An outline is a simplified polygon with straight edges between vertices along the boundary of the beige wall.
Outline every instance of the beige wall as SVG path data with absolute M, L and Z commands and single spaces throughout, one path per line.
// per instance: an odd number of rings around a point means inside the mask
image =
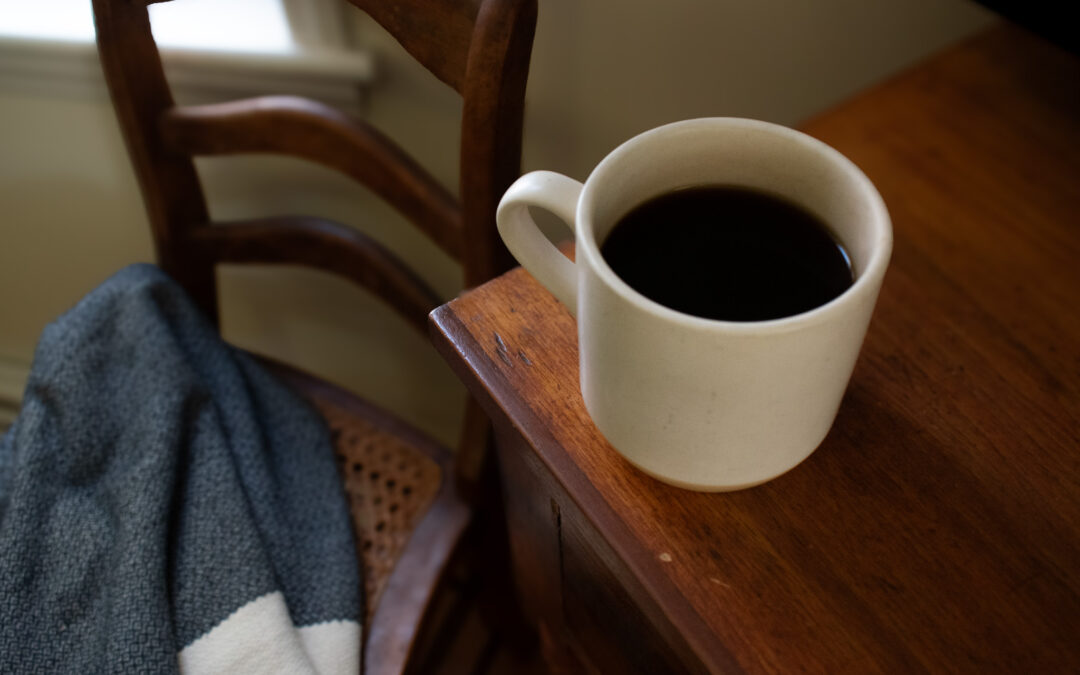
M 542 0 L 528 96 L 525 169 L 551 168 L 581 179 L 608 150 L 635 133 L 668 121 L 695 116 L 738 115 L 794 124 L 986 24 L 987 14 L 960 0 L 764 0 L 748 3 L 695 0 Z M 40 328 L 119 267 L 151 256 L 144 214 L 111 110 L 103 94 L 80 96 L 8 88 L 0 96 L 0 376 L 27 365 Z M 284 357 L 377 400 L 452 444 L 463 394 L 453 377 L 420 337 L 361 292 L 320 274 L 249 269 L 224 272 L 225 333 L 234 342 Z M 393 214 L 349 182 L 333 173 L 288 160 L 228 159 L 201 163 L 214 214 L 223 217 L 279 212 L 307 212 L 335 218 L 378 235 L 403 256 L 420 264 L 440 291 L 450 298 L 461 284 L 457 268 Z M 377 28 L 359 22 L 359 38 L 380 53 L 380 77 L 369 97 L 366 116 L 423 159 L 447 185 L 455 185 L 457 128 L 460 105 L 448 89 L 413 66 Z

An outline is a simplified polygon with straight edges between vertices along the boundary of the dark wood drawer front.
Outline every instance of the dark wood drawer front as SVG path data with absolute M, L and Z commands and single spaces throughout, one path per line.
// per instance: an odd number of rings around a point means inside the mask
M 571 517 L 564 509 L 560 525 L 562 596 L 566 635 L 579 649 L 579 654 L 601 673 L 643 673 L 656 674 L 705 672 L 678 634 L 656 609 L 633 577 L 596 532 L 579 518 Z

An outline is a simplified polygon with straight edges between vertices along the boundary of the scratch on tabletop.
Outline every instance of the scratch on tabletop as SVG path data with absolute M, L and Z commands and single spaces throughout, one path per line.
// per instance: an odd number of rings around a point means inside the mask
M 518 354 L 519 358 L 528 366 L 532 366 L 533 364 L 532 362 L 526 355 L 523 351 L 519 349 Z
M 664 552 L 658 555 L 660 561 L 667 563 L 672 561 L 672 557 L 670 553 Z
M 496 346 L 496 351 L 500 359 L 509 367 L 513 367 L 514 365 L 508 354 L 508 350 L 506 344 L 498 333 L 493 332 Z

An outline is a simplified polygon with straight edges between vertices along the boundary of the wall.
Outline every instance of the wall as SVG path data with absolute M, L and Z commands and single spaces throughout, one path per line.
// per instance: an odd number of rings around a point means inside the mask
M 988 13 L 960 0 L 762 0 L 752 3 L 687 0 L 542 0 L 528 93 L 525 169 L 550 168 L 581 179 L 607 151 L 633 134 L 665 122 L 694 116 L 736 115 L 794 124 L 987 24 Z M 135 180 L 104 92 L 79 96 L 49 93 L 46 88 L 0 90 L 0 381 L 0 397 L 18 386 L 42 326 L 125 263 L 151 259 L 150 242 Z M 342 282 L 313 272 L 226 269 L 222 274 L 225 336 L 239 344 L 282 357 L 378 400 L 446 442 L 453 444 L 463 391 L 425 341 L 379 305 Z M 370 232 L 426 270 L 432 283 L 449 299 L 460 287 L 460 273 L 448 259 L 362 190 L 333 173 L 286 159 L 232 159 L 201 162 L 214 215 L 223 218 L 278 212 L 306 212 L 335 218 Z M 359 19 L 355 27 L 359 39 L 379 52 L 380 77 L 369 96 L 365 115 L 408 149 L 417 153 L 446 185 L 455 186 L 459 104 L 448 88 L 410 63 L 381 30 Z

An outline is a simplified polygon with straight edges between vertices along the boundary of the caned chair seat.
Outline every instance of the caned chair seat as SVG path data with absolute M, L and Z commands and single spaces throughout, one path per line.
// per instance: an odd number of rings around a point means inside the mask
M 452 458 L 451 452 L 395 416 L 340 388 L 268 359 L 259 359 L 263 365 L 312 403 L 327 423 L 351 514 L 364 583 L 365 625 L 369 625 L 389 578 L 413 533 L 438 496 L 449 471 Z

